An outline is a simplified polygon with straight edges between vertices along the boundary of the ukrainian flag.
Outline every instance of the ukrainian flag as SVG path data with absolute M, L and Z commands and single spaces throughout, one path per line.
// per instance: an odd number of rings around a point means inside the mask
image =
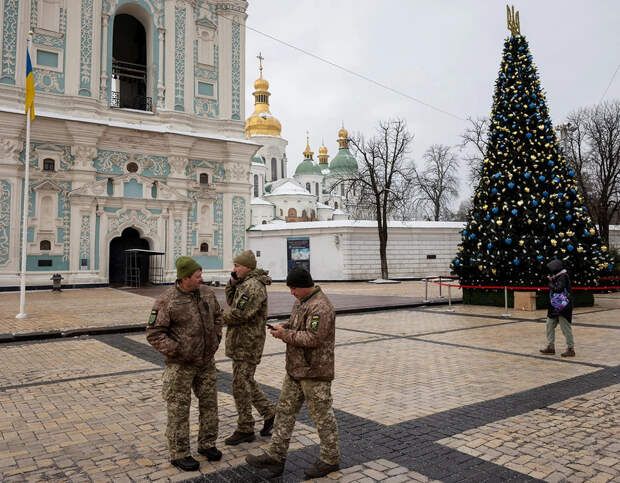
M 27 48 L 26 82 L 25 107 L 25 113 L 27 114 L 30 109 L 30 120 L 33 120 L 35 118 L 35 114 L 34 99 L 35 95 L 34 76 L 29 51 Z

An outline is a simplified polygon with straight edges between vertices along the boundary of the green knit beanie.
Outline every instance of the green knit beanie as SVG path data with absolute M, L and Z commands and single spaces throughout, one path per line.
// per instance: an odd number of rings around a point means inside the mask
M 254 253 L 250 250 L 246 250 L 238 254 L 233 260 L 233 262 L 242 265 L 251 269 L 256 269 L 257 263 Z
M 176 260 L 175 265 L 177 269 L 177 279 L 180 280 L 184 278 L 189 277 L 196 271 L 202 269 L 201 265 L 192 258 L 188 256 L 181 256 Z

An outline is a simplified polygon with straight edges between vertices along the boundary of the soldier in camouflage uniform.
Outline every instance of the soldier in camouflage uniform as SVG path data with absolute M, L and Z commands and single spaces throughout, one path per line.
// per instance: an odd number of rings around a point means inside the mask
M 268 309 L 266 285 L 272 284 L 267 271 L 256 268 L 256 258 L 250 250 L 241 253 L 234 258 L 234 270 L 225 289 L 227 303 L 232 309 L 224 314 L 223 321 L 227 327 L 226 336 L 226 355 L 233 360 L 233 370 L 232 391 L 238 415 L 237 429 L 224 443 L 231 446 L 255 440 L 252 406 L 256 408 L 264 421 L 264 425 L 260 432 L 262 436 L 268 436 L 273 426 L 276 406 L 267 398 L 254 379 L 254 374 L 262 356 L 266 335 L 265 323 Z
M 219 460 L 223 454 L 215 447 L 218 427 L 216 374 L 214 355 L 221 339 L 222 327 L 222 312 L 212 289 L 202 285 L 202 271 L 200 265 L 190 257 L 179 257 L 176 262 L 177 274 L 176 284 L 157 298 L 148 321 L 147 330 L 147 341 L 166 357 L 166 367 L 163 374 L 163 398 L 167 404 L 167 426 L 166 431 L 171 463 L 184 471 L 194 471 L 199 469 L 199 462 L 191 456 L 189 440 L 189 415 L 192 389 L 199 402 L 199 420 L 198 453 L 206 456 L 209 461 Z
M 297 415 L 304 401 L 317 428 L 320 440 L 320 457 L 314 464 L 305 470 L 306 476 L 310 478 L 322 477 L 338 469 L 340 460 L 337 423 L 332 408 L 331 383 L 334 376 L 335 314 L 332 304 L 318 286 L 315 287 L 310 274 L 304 268 L 297 266 L 290 271 L 287 278 L 287 284 L 296 299 L 289 322 L 277 326 L 270 331 L 273 336 L 280 339 L 286 343 L 286 373 L 276 411 L 276 416 L 271 443 L 263 455 L 246 457 L 246 461 L 254 467 L 267 469 L 277 476 L 283 472 L 291 435 L 293 431 Z

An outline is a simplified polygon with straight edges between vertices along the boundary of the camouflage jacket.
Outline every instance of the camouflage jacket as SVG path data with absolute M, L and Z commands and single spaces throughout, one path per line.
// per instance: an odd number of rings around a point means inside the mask
M 268 275 L 268 271 L 260 269 L 254 269 L 236 283 L 229 281 L 225 288 L 226 300 L 231 309 L 223 315 L 223 324 L 227 326 L 226 337 L 226 356 L 234 360 L 243 360 L 259 365 L 262 356 L 266 335 L 266 327 L 265 322 L 267 317 L 268 305 L 266 286 L 271 284 L 271 279 Z
M 289 322 L 284 325 L 285 330 L 282 339 L 287 345 L 286 352 L 286 368 L 288 375 L 296 379 L 310 379 L 330 381 L 334 379 L 335 313 L 332 303 L 317 285 L 314 292 L 304 299 L 295 301 Z
M 158 297 L 154 304 L 147 326 L 147 340 L 153 347 L 166 356 L 166 363 L 177 363 L 201 366 L 207 364 L 213 357 L 218 347 L 222 332 L 222 311 L 212 289 L 201 285 L 198 291 L 186 292 L 176 284 Z

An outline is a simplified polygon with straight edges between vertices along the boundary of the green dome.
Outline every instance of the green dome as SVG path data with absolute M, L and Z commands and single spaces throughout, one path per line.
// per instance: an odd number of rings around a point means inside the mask
M 336 155 L 329 164 L 329 168 L 331 172 L 357 172 L 358 168 L 357 161 L 350 152 L 348 148 L 340 148 Z
M 295 176 L 304 175 L 321 175 L 321 170 L 319 166 L 314 164 L 312 160 L 308 158 L 306 158 L 298 165 L 295 172 Z
M 264 165 L 265 163 L 263 159 L 259 156 L 255 156 L 252 158 L 252 162 L 255 163 L 262 164 Z

